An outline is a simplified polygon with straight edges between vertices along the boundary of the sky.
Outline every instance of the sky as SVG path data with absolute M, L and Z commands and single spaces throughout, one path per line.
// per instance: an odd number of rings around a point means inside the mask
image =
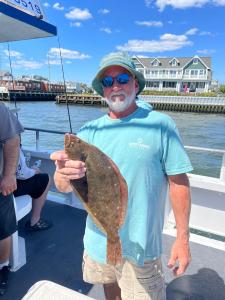
M 121 50 L 133 55 L 144 57 L 177 57 L 210 56 L 212 60 L 213 79 L 225 84 L 225 28 L 224 24 L 225 14 L 225 0 L 159 0 L 155 1 L 147 0 L 109 0 L 105 1 L 99 0 L 64 0 L 60 1 L 49 0 L 40 2 L 48 22 L 56 26 L 58 31 L 58 37 L 53 37 L 8 43 L 11 53 L 13 76 L 26 75 L 41 75 L 55 82 L 63 80 L 62 68 L 59 56 L 59 40 L 60 42 L 64 72 L 66 81 L 78 81 L 90 85 L 97 71 L 101 58 L 108 53 Z M 9 71 L 8 48 L 7 43 L 0 43 L 0 69 Z M 19 2 L 19 0 L 9 0 L 14 1 Z

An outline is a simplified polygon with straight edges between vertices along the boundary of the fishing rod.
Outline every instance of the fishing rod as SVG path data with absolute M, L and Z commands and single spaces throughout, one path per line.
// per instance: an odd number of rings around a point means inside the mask
M 11 54 L 9 42 L 7 42 L 8 53 L 9 63 L 11 76 L 12 88 L 13 92 L 15 92 L 14 78 L 12 68 Z M 15 113 L 18 120 L 18 115 L 17 111 L 18 111 L 16 98 L 16 94 L 14 94 L 13 99 L 14 99 Z
M 68 100 L 68 96 L 66 86 L 65 76 L 63 62 L 61 48 L 59 36 L 59 32 L 57 36 L 58 40 L 59 53 L 60 55 L 61 67 L 62 71 L 63 79 L 64 88 L 66 97 L 66 104 L 68 117 L 69 121 L 70 129 L 70 133 L 72 133 L 72 128 L 71 119 L 69 105 Z

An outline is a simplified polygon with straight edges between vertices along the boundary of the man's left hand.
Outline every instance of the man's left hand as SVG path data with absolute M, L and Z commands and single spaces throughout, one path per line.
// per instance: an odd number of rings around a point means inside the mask
M 7 175 L 9 176 L 4 176 L 1 181 L 0 185 L 0 189 L 3 195 L 6 196 L 10 194 L 16 190 L 17 188 L 16 180 L 16 176 L 14 175 Z
M 173 271 L 174 276 L 178 276 L 183 274 L 187 268 L 191 260 L 191 256 L 188 238 L 186 239 L 181 239 L 177 238 L 174 243 L 171 250 L 171 255 L 168 263 L 168 267 L 174 270 Z

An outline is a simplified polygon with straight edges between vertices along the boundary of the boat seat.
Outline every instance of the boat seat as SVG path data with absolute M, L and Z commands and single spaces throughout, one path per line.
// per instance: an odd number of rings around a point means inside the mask
M 25 243 L 25 239 L 19 236 L 18 235 L 18 231 L 16 231 L 12 236 L 12 240 L 11 255 L 10 259 L 11 271 L 16 271 L 26 263 L 26 254 Z M 32 200 L 30 196 L 28 195 L 23 195 L 25 196 L 14 197 L 14 203 L 16 215 L 17 222 L 20 220 L 30 212 L 32 207 Z

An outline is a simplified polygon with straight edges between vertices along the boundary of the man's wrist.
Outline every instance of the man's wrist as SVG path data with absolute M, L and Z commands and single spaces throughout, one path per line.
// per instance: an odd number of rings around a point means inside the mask
M 188 229 L 180 231 L 178 229 L 177 234 L 177 239 L 184 240 L 190 241 L 189 240 L 190 234 L 189 227 Z

